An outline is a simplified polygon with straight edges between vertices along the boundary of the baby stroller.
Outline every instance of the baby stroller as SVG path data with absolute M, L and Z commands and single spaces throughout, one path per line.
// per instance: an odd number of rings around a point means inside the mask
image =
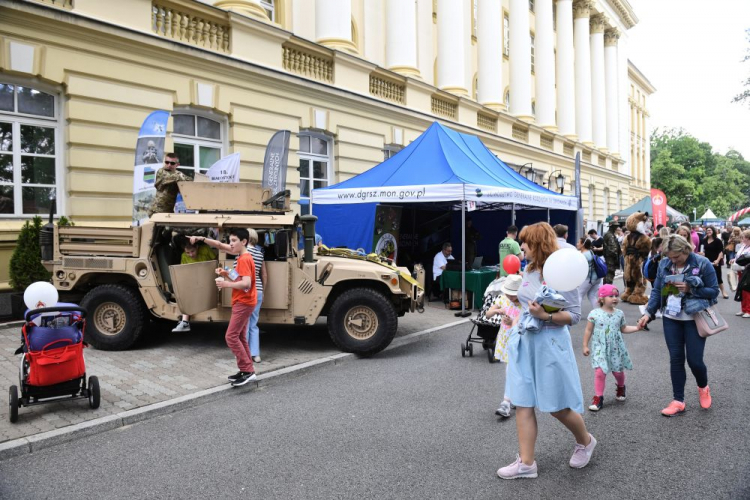
M 18 418 L 18 409 L 22 406 L 32 406 L 60 400 L 87 398 L 92 409 L 97 409 L 100 404 L 100 391 L 98 378 L 93 376 L 86 378 L 85 365 L 83 353 L 86 310 L 78 305 L 60 303 L 55 306 L 27 311 L 22 329 L 22 346 L 15 352 L 22 355 L 19 371 L 20 399 L 18 387 L 14 385 L 9 388 L 9 419 L 13 424 Z
M 466 342 L 461 344 L 461 354 L 464 358 L 468 352 L 469 357 L 473 357 L 473 343 L 481 343 L 483 348 L 487 351 L 488 361 L 493 364 L 496 361 L 494 355 L 497 336 L 501 325 L 499 315 L 489 319 L 486 319 L 485 314 L 492 304 L 495 299 L 501 292 L 502 285 L 506 277 L 501 277 L 489 284 L 483 297 L 483 304 L 476 318 L 471 319 L 473 325 Z M 474 334 L 476 330 L 476 337 Z

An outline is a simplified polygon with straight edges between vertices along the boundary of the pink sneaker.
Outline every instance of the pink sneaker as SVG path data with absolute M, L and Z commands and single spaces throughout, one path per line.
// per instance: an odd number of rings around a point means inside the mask
M 517 460 L 513 463 L 505 467 L 498 469 L 497 473 L 498 477 L 505 479 L 528 478 L 538 478 L 538 471 L 536 462 L 529 466 L 524 464 L 521 460 L 519 455 L 517 455 Z
M 577 443 L 573 454 L 570 460 L 569 464 L 571 467 L 580 469 L 586 466 L 590 460 L 597 443 L 596 439 L 589 433 L 590 439 L 590 443 L 586 446 Z
M 681 415 L 685 413 L 685 403 L 675 400 L 673 400 L 668 406 L 661 411 L 661 415 L 668 417 L 672 417 Z
M 705 388 L 698 387 L 699 397 L 700 406 L 704 409 L 709 409 L 712 404 L 712 398 L 710 392 L 708 384 Z

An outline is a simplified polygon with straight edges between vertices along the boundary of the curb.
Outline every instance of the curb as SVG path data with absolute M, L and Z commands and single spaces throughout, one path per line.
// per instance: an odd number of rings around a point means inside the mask
M 38 451 L 53 446 L 112 430 L 214 401 L 226 397 L 233 387 L 226 384 L 186 395 L 126 411 L 26 437 L 0 443 L 0 461 Z M 256 382 L 246 385 L 250 388 L 268 387 L 322 368 L 342 365 L 358 358 L 354 353 L 340 353 L 258 375 Z M 468 318 L 396 338 L 383 352 L 401 348 L 420 342 L 426 341 L 431 333 L 470 322 Z M 247 392 L 247 388 L 240 391 Z

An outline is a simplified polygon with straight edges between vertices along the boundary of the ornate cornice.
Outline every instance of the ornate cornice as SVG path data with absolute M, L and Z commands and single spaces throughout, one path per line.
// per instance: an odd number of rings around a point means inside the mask
M 604 38 L 604 42 L 605 46 L 617 46 L 619 38 L 621 34 L 619 30 L 615 28 L 612 28 L 605 30 Z
M 592 34 L 597 33 L 604 33 L 604 32 L 608 25 L 608 20 L 605 15 L 601 14 L 597 14 L 590 17 L 590 31 Z
M 589 0 L 576 0 L 573 4 L 573 13 L 574 19 L 585 18 L 590 17 L 591 10 L 593 1 Z
M 634 27 L 639 21 L 632 8 L 627 0 L 609 0 L 609 2 L 619 15 L 627 29 Z

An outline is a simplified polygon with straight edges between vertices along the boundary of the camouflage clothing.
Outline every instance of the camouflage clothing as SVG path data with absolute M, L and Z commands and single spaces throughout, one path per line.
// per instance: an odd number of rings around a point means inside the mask
M 606 277 L 604 279 L 604 284 L 612 284 L 615 276 L 615 272 L 618 267 L 621 253 L 621 249 L 616 236 L 615 231 L 617 226 L 613 225 L 605 234 L 603 238 L 603 252 L 606 264 L 608 269 Z
M 148 214 L 150 216 L 156 213 L 173 213 L 176 199 L 179 189 L 177 183 L 179 181 L 187 181 L 192 180 L 177 170 L 169 170 L 162 168 L 157 171 L 154 185 L 157 191 L 154 198 Z

